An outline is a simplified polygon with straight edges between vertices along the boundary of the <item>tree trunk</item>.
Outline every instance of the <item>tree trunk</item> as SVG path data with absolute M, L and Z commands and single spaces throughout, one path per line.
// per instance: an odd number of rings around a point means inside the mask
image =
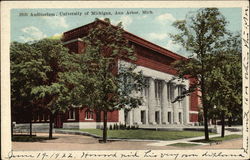
M 107 111 L 103 111 L 103 118 L 104 116 L 103 123 L 103 143 L 106 143 L 107 141 Z
M 52 133 L 53 135 L 53 127 L 54 115 L 51 111 L 50 113 L 50 117 L 49 128 L 49 139 L 52 139 L 53 138 Z
M 209 139 L 208 124 L 208 108 L 209 106 L 206 100 L 205 95 L 206 94 L 204 80 L 203 75 L 201 79 L 201 81 L 202 99 L 203 112 L 204 120 L 204 128 L 205 140 L 208 141 Z
M 32 119 L 30 119 L 30 126 L 29 127 L 30 131 L 29 129 L 30 133 L 29 131 L 29 136 L 32 137 Z
M 32 137 L 32 112 L 30 112 L 30 116 L 29 123 L 30 123 L 29 130 L 30 128 L 29 133 L 30 131 L 29 136 Z
M 207 109 L 207 105 L 205 108 L 203 105 L 204 117 L 204 126 L 205 136 L 205 140 L 208 141 L 209 139 L 208 125 L 208 120 Z
M 232 117 L 229 117 L 228 122 L 228 126 L 231 127 L 232 125 Z
M 225 131 L 225 114 L 226 113 L 222 112 L 221 117 L 221 137 L 224 137 Z

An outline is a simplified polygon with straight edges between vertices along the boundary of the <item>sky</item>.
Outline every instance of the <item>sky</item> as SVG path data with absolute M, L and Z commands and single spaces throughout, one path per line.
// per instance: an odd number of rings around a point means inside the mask
M 84 25 L 93 22 L 97 18 L 101 19 L 108 18 L 110 19 L 112 24 L 115 25 L 121 21 L 125 30 L 160 46 L 167 49 L 184 56 L 188 56 L 181 46 L 173 42 L 169 35 L 179 33 L 172 25 L 173 22 L 177 20 L 184 20 L 187 14 L 198 10 L 198 8 L 126 8 L 90 8 L 54 9 L 11 9 L 11 41 L 26 42 L 59 35 L 67 31 Z M 241 31 L 241 8 L 219 8 L 219 10 L 225 17 L 228 22 L 227 28 L 232 32 Z M 115 14 L 119 12 L 121 14 Z

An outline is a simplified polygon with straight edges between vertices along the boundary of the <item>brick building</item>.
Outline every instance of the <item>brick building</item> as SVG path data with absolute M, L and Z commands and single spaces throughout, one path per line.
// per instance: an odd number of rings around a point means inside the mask
M 108 125 L 116 123 L 120 123 L 130 125 L 135 125 L 144 126 L 142 125 L 153 126 L 157 125 L 166 126 L 180 124 L 186 125 L 198 122 L 198 109 L 199 101 L 196 93 L 193 93 L 189 96 L 184 98 L 183 100 L 172 103 L 176 96 L 180 95 L 183 90 L 188 87 L 192 80 L 188 79 L 181 81 L 177 79 L 173 80 L 177 72 L 169 65 L 173 62 L 180 59 L 186 59 L 186 58 L 161 47 L 126 31 L 124 37 L 135 46 L 135 50 L 137 55 L 137 59 L 135 63 L 138 65 L 137 69 L 142 71 L 147 80 L 149 87 L 143 90 L 144 103 L 139 107 L 128 112 L 123 110 L 110 112 L 108 114 Z M 84 108 L 72 107 L 68 112 L 58 115 L 55 119 L 55 127 L 60 128 L 98 128 L 102 126 L 103 114 Z M 63 41 L 65 46 L 72 52 L 77 53 L 81 53 L 85 47 L 85 46 L 81 38 L 87 35 L 89 29 L 96 26 L 97 24 L 101 24 L 105 25 L 106 22 L 99 20 L 63 33 Z M 45 112 L 38 112 L 38 114 L 34 116 L 33 122 L 38 124 L 48 123 L 49 118 Z M 119 63 L 128 63 L 123 60 L 119 60 Z

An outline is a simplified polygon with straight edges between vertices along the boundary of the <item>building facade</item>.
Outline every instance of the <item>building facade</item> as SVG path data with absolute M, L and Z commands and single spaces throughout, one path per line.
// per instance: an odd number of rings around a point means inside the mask
M 159 125 L 163 126 L 181 124 L 186 125 L 193 124 L 198 121 L 198 109 L 199 101 L 197 96 L 197 92 L 190 95 L 177 102 L 172 103 L 177 96 L 181 95 L 182 91 L 188 88 L 192 80 L 190 79 L 178 80 L 176 76 L 176 71 L 171 67 L 171 63 L 177 60 L 186 58 L 163 48 L 139 37 L 131 33 L 125 31 L 124 37 L 135 46 L 135 50 L 137 57 L 136 63 L 137 67 L 136 70 L 143 72 L 149 87 L 143 89 L 144 104 L 139 107 L 128 111 L 123 110 L 110 112 L 108 116 L 108 124 L 119 123 L 130 125 L 137 125 L 141 126 L 146 125 L 148 126 L 153 125 Z M 69 112 L 68 117 L 63 123 L 64 128 L 76 127 L 83 128 L 97 128 L 102 125 L 102 114 L 86 109 L 76 109 L 76 108 Z M 72 30 L 65 32 L 63 36 L 64 45 L 69 48 L 70 51 L 76 53 L 80 53 L 85 49 L 85 45 L 81 39 L 82 38 L 87 35 L 89 29 L 100 23 L 105 25 L 106 22 L 100 21 L 96 21 L 94 22 Z M 119 60 L 119 64 L 123 64 L 130 63 L 123 60 Z

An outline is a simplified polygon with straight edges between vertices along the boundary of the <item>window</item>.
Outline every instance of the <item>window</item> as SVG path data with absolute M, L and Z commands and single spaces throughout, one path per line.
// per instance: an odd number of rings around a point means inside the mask
M 179 122 L 182 123 L 182 114 L 183 113 L 179 112 Z
M 93 112 L 89 110 L 85 111 L 85 120 L 93 120 Z
M 39 113 L 37 113 L 37 117 L 36 121 L 39 122 L 40 121 L 40 117 Z
M 146 124 L 146 114 L 145 110 L 142 110 L 141 113 L 141 120 L 142 124 Z
M 146 100 L 148 100 L 149 90 L 148 86 L 149 82 L 147 78 L 145 82 L 146 85 L 143 89 L 143 96 L 144 100 L 148 101 Z
M 74 109 L 70 109 L 72 110 L 69 110 L 68 115 L 68 120 L 75 120 L 75 116 L 76 118 L 75 114 L 75 110 Z
M 169 83 L 168 86 L 168 100 L 172 102 L 173 100 L 174 102 L 174 97 L 175 99 L 174 94 L 175 86 L 173 84 Z
M 155 122 L 158 124 L 160 124 L 160 113 L 161 112 L 157 111 L 155 113 Z
M 157 105 L 161 105 L 160 104 L 162 97 L 162 84 L 160 80 L 155 80 L 155 96 L 157 104 Z
M 33 115 L 32 120 L 32 122 L 35 122 L 36 121 L 36 117 L 37 116 Z
M 168 122 L 171 123 L 171 112 L 168 112 Z
M 42 121 L 45 121 L 45 114 L 43 112 L 42 117 Z
M 183 86 L 178 86 L 178 96 L 181 96 L 183 94 L 184 88 Z
M 168 101 L 171 101 L 171 95 L 170 97 L 171 91 L 171 84 L 169 83 L 167 83 L 167 95 Z

